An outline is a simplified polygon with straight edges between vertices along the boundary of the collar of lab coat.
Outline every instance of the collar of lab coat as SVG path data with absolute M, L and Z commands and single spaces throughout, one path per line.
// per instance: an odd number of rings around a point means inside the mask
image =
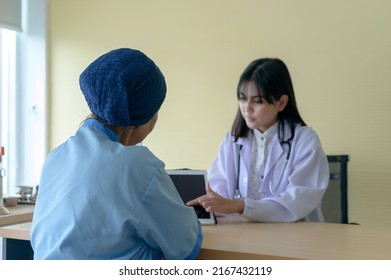
M 250 129 L 246 137 L 240 137 L 235 144 L 236 144 L 236 148 L 240 155 L 242 166 L 243 164 L 248 172 L 250 165 L 251 153 L 254 134 Z M 271 145 L 265 170 L 266 171 L 265 175 L 265 179 L 266 179 L 268 171 L 273 168 L 273 167 L 284 155 L 284 151 L 282 146 L 278 138 L 278 132 L 273 138 Z M 291 135 L 289 124 L 285 121 L 284 129 L 286 137 Z

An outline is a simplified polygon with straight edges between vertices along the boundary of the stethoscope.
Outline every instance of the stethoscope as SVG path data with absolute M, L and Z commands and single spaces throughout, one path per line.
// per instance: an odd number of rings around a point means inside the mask
M 275 192 L 279 189 L 279 188 L 289 160 L 290 159 L 291 149 L 291 140 L 293 137 L 293 135 L 290 139 L 282 141 L 280 141 L 280 146 L 287 145 L 288 147 L 288 151 L 285 160 L 284 166 L 279 179 L 277 183 L 274 187 L 272 181 L 269 181 L 269 189 L 270 193 L 274 196 L 280 195 Z M 244 145 L 239 145 L 238 149 L 237 164 L 237 176 L 236 189 L 233 198 L 235 200 L 240 200 L 242 196 L 239 189 L 240 168 L 240 161 L 241 155 L 240 157 L 240 152 L 243 146 Z

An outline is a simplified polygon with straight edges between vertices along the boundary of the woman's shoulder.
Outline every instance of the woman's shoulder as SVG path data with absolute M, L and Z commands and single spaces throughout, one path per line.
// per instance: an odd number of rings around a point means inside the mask
M 120 160 L 123 169 L 128 170 L 128 174 L 132 174 L 136 173 L 140 176 L 148 177 L 155 176 L 152 174 L 157 174 L 161 172 L 166 168 L 164 162 L 151 152 L 148 147 L 142 146 L 129 146 L 124 149 Z
M 320 139 L 316 131 L 311 127 L 298 124 L 295 129 L 295 138 L 301 142 L 309 143 L 313 142 L 314 143 L 315 142 L 320 144 Z
M 311 135 L 315 135 L 313 136 L 317 135 L 316 131 L 311 127 L 304 125 L 306 126 L 299 124 L 297 124 L 295 128 L 295 132 L 296 134 Z
M 145 163 L 146 164 L 161 164 L 162 162 L 148 147 L 139 145 L 135 145 L 137 146 L 124 146 L 127 159 L 135 161 L 141 164 Z

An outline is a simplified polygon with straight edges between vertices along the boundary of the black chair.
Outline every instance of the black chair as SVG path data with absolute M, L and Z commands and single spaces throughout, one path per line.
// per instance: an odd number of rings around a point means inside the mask
M 349 155 L 327 155 L 330 171 L 330 180 L 328 188 L 322 200 L 321 206 L 325 221 L 331 223 L 339 223 L 348 224 L 348 171 L 348 167 Z

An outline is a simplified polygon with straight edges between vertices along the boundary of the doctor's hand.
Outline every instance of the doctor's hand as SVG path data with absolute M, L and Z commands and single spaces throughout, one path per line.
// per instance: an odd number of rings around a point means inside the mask
M 216 212 L 226 214 L 230 214 L 237 213 L 242 214 L 244 210 L 244 202 L 241 200 L 237 200 L 227 199 L 221 196 L 215 192 L 211 189 L 209 183 L 207 184 L 206 189 L 207 194 L 199 197 L 190 201 L 185 204 L 191 206 L 198 204 L 204 207 L 207 212 Z

